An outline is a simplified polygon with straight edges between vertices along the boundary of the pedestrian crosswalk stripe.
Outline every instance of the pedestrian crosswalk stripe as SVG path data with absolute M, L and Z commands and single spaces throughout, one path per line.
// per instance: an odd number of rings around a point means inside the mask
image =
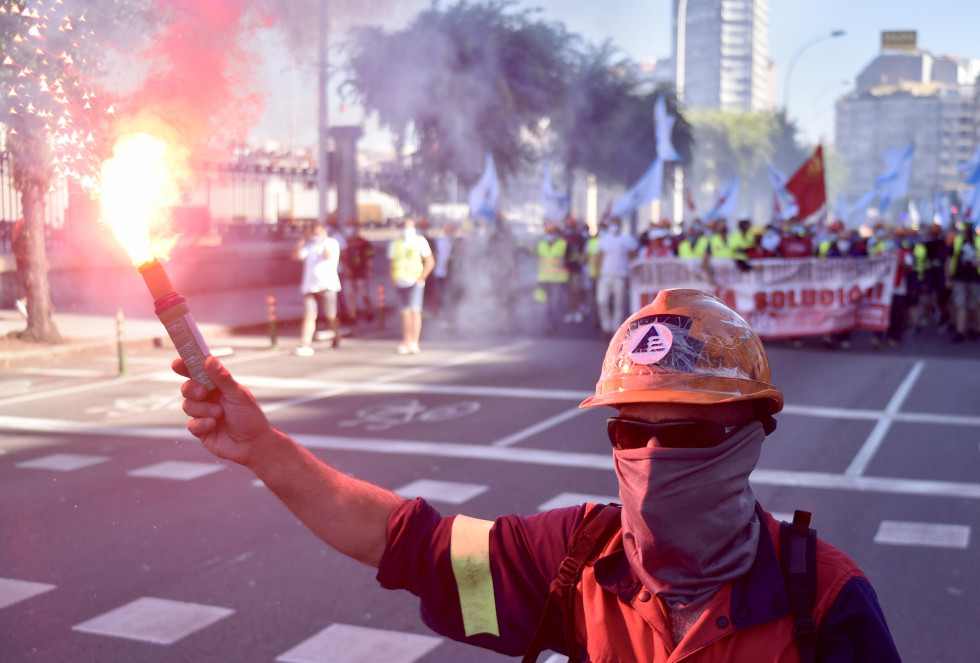
M 28 599 L 56 588 L 56 586 L 51 584 L 4 578 L 0 578 L 0 609 Z
M 880 524 L 874 539 L 875 543 L 898 545 L 961 549 L 967 548 L 969 544 L 970 527 L 961 525 L 911 522 L 884 520 Z
M 160 644 L 172 644 L 233 614 L 234 610 L 228 608 L 149 597 L 143 597 L 73 627 L 73 631 Z
M 67 472 L 87 467 L 111 460 L 108 456 L 62 453 L 57 453 L 14 464 L 18 468 L 42 469 Z
M 413 499 L 418 496 L 427 500 L 452 504 L 462 504 L 487 491 L 489 486 L 477 484 L 431 480 L 417 480 L 395 490 L 397 494 L 408 499 Z
M 164 461 L 152 465 L 127 472 L 128 476 L 148 478 L 154 478 L 187 481 L 221 471 L 225 467 L 216 463 L 210 463 L 179 461 Z
M 443 638 L 342 624 L 333 624 L 275 659 L 279 663 L 361 663 L 365 661 L 384 661 L 388 663 L 413 663 L 425 656 L 443 642 Z

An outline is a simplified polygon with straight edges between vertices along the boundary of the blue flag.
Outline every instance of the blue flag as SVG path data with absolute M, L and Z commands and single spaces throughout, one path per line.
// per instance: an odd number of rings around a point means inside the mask
M 975 186 L 980 183 L 980 145 L 978 145 L 971 159 L 958 165 L 958 172 L 965 175 L 965 182 Z
M 637 183 L 612 206 L 610 214 L 621 218 L 631 213 L 640 206 L 647 204 L 661 197 L 663 176 L 663 160 L 658 156 Z
M 766 168 L 769 175 L 771 186 L 775 195 L 779 210 L 778 218 L 781 220 L 798 215 L 799 209 L 794 197 L 789 192 L 786 187 L 787 178 L 769 164 L 767 163 Z
M 492 222 L 496 221 L 498 208 L 499 186 L 492 154 L 487 153 L 485 169 L 480 179 L 469 193 L 470 217 L 475 220 L 480 219 Z
M 883 152 L 883 157 L 886 163 L 886 171 L 877 177 L 875 181 L 875 189 L 880 197 L 880 209 L 882 213 L 886 212 L 893 201 L 907 194 L 911 173 L 912 158 L 914 151 L 914 142 L 902 147 L 887 148 Z

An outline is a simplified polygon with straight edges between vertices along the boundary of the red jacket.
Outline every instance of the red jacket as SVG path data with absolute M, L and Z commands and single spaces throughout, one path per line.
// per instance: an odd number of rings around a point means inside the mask
M 491 523 L 459 516 L 443 518 L 421 499 L 401 506 L 388 522 L 388 545 L 377 575 L 383 587 L 408 589 L 420 597 L 422 618 L 432 629 L 451 638 L 514 656 L 525 651 L 543 610 L 550 585 L 566 553 L 567 541 L 586 511 L 586 506 L 554 510 L 528 517 L 504 516 Z M 621 546 L 621 534 L 613 538 L 595 564 L 587 567 L 580 582 L 576 624 L 578 639 L 588 649 L 582 661 L 607 663 L 697 661 L 799 662 L 778 555 L 778 522 L 757 506 L 757 515 L 768 525 L 762 529 L 755 564 L 745 577 L 721 587 L 695 625 L 675 649 L 661 602 L 653 599 L 632 574 Z M 900 660 L 871 585 L 857 566 L 843 552 L 818 540 L 818 588 L 814 616 L 818 626 L 817 661 L 832 663 L 847 661 L 896 661 Z M 548 648 L 566 654 L 560 610 L 550 620 Z

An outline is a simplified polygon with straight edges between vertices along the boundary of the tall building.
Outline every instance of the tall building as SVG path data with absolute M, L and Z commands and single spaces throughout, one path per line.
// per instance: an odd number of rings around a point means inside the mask
M 931 200 L 935 192 L 963 191 L 967 188 L 956 168 L 959 164 L 970 159 L 980 138 L 980 114 L 977 97 L 977 76 L 980 71 L 980 61 L 946 56 L 938 57 L 917 48 L 915 31 L 882 32 L 881 51 L 856 77 L 854 90 L 837 100 L 835 124 L 837 149 L 845 159 L 849 173 L 845 195 L 852 200 L 873 188 L 875 179 L 887 168 L 882 156 L 883 150 L 915 143 L 908 197 L 915 200 L 922 199 Z
M 687 0 L 684 59 L 684 103 L 688 108 L 742 111 L 774 111 L 777 104 L 777 70 L 769 55 L 769 0 Z M 677 36 L 679 0 L 673 0 L 673 59 L 677 62 Z

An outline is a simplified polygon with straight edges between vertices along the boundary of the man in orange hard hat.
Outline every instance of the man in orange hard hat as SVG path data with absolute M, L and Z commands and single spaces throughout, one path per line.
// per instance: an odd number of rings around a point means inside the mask
M 419 596 L 426 624 L 448 637 L 533 661 L 544 648 L 565 654 L 573 661 L 752 661 L 891 662 L 900 660 L 873 590 L 863 572 L 842 552 L 817 538 L 803 521 L 780 525 L 756 500 L 748 481 L 783 403 L 783 394 L 772 384 L 769 364 L 759 337 L 746 322 L 714 296 L 695 290 L 666 290 L 620 325 L 609 344 L 595 391 L 580 407 L 611 406 L 617 413 L 606 422 L 623 507 L 589 504 L 546 511 L 527 517 L 508 515 L 489 521 L 460 515 L 444 517 L 422 499 L 408 500 L 380 487 L 341 474 L 271 425 L 250 394 L 211 356 L 205 370 L 218 389 L 217 398 L 193 380 L 182 385 L 189 429 L 213 454 L 248 466 L 315 533 L 335 549 L 376 568 L 383 587 L 406 589 Z M 174 370 L 188 375 L 179 359 Z

